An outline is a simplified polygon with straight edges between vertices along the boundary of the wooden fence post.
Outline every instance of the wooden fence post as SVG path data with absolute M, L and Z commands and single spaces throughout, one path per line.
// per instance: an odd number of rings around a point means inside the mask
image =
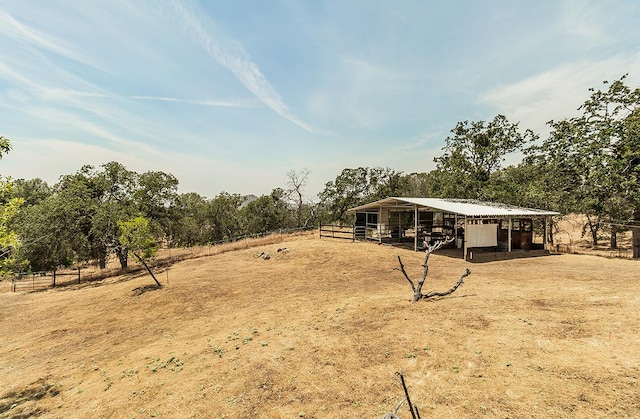
M 78 284 L 82 283 L 81 282 L 81 270 L 79 266 L 78 268 Z
M 54 269 L 53 272 L 53 287 L 57 286 L 56 285 L 56 269 Z

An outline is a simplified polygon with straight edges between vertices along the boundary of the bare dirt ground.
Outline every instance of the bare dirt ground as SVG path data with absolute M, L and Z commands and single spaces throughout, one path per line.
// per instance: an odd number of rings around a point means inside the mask
M 140 274 L 31 293 L 0 292 L 0 417 L 93 418 L 254 418 L 380 418 L 404 397 L 395 371 L 404 372 L 412 399 L 425 418 L 478 417 L 524 418 L 575 417 L 640 417 L 640 262 L 570 254 L 476 264 L 433 254 L 425 291 L 448 289 L 468 266 L 473 273 L 455 294 L 438 300 L 410 304 L 411 292 L 407 282 L 395 268 L 399 254 L 412 277 L 419 277 L 423 254 L 389 247 L 306 236 L 177 263 L 159 277 L 165 286 L 156 290 L 150 277 Z M 404 406 L 399 412 L 402 418 L 411 417 Z

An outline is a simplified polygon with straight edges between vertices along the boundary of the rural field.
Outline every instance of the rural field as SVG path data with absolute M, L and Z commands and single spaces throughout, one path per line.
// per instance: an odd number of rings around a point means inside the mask
M 253 247 L 176 263 L 158 277 L 165 286 L 154 290 L 152 279 L 143 272 L 38 292 L 12 293 L 3 285 L 0 294 L 0 417 L 95 418 L 378 418 L 394 409 L 404 395 L 396 372 L 403 372 L 412 399 L 424 418 L 478 417 L 521 418 L 588 418 L 640 417 L 640 265 L 638 261 L 569 254 L 476 264 L 437 254 L 430 257 L 430 273 L 423 291 L 447 290 L 469 266 L 472 273 L 455 293 L 441 299 L 410 304 L 411 288 L 396 268 L 400 254 L 410 275 L 418 279 L 424 254 L 387 246 L 318 238 L 309 235 L 287 238 Z M 401 418 L 411 418 L 405 404 L 398 413 Z

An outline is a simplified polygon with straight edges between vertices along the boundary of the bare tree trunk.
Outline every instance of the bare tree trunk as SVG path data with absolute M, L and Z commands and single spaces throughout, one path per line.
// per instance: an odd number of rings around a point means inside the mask
M 423 271 L 421 279 L 415 285 L 408 275 L 401 260 L 400 256 L 398 256 L 399 268 L 394 268 L 400 271 L 411 285 L 413 292 L 412 302 L 414 303 L 420 300 L 438 296 L 445 296 L 454 292 L 463 282 L 464 278 L 470 275 L 472 273 L 468 268 L 466 271 L 452 288 L 444 292 L 431 292 L 426 294 L 422 294 L 422 289 L 427 277 L 429 268 L 428 267 L 428 260 L 431 253 L 439 249 L 444 245 L 453 241 L 455 237 L 435 242 L 433 245 L 428 245 L 425 251 L 425 259 L 422 265 Z
M 126 249 L 119 248 L 115 250 L 120 263 L 122 269 L 127 269 L 128 265 L 128 250 Z
M 596 248 L 598 245 L 598 234 L 600 225 L 599 222 L 600 221 L 592 220 L 590 216 L 587 215 L 587 225 L 585 225 L 589 228 L 592 239 L 592 248 Z
M 311 170 L 305 168 L 298 174 L 294 169 L 287 173 L 289 187 L 288 192 L 289 196 L 295 195 L 294 201 L 296 206 L 296 212 L 295 210 L 297 227 L 302 227 L 302 214 L 304 201 L 303 196 L 303 190 L 306 185 L 307 180 Z

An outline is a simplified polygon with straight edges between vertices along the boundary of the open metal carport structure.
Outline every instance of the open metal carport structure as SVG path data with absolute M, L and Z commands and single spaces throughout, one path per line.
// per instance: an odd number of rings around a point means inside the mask
M 561 214 L 556 212 L 474 200 L 433 198 L 391 197 L 349 209 L 356 214 L 355 233 L 358 238 L 376 240 L 380 242 L 413 242 L 414 251 L 420 249 L 424 244 L 438 239 L 455 237 L 456 247 L 463 249 L 464 259 L 473 258 L 472 249 L 481 249 L 493 248 L 497 251 L 511 252 L 515 249 L 521 249 L 526 251 L 547 249 L 550 218 Z M 535 243 L 533 239 L 534 221 L 542 224 L 542 243 Z

